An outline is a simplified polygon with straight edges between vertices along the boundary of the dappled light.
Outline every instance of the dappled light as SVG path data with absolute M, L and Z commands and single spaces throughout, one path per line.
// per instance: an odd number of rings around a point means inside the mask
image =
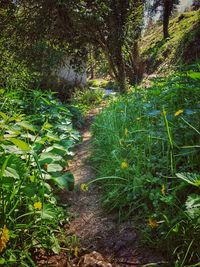
M 0 5 L 0 266 L 99 267 L 157 266 L 166 267 L 191 267 L 200 266 L 200 64 L 200 1 L 162 0 L 21 0 L 1 0 Z

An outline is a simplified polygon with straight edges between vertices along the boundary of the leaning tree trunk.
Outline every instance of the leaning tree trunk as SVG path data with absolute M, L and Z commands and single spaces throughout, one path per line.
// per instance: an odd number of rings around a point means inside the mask
M 164 7 L 163 22 L 163 31 L 164 39 L 170 38 L 169 37 L 169 33 L 168 29 L 169 23 L 169 19 L 171 14 L 172 8 L 172 4 L 173 6 L 172 0 L 164 0 Z

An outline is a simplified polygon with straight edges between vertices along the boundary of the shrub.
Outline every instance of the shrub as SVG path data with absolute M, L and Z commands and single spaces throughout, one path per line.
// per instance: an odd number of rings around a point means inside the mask
M 64 169 L 67 165 L 67 161 L 71 159 L 73 155 L 72 148 L 79 139 L 79 134 L 72 127 L 70 111 L 54 97 L 52 93 L 48 92 L 42 92 L 37 90 L 25 92 L 8 90 L 2 90 L 0 118 L 0 205 L 1 212 L 0 225 L 0 264 L 6 265 L 35 266 L 32 257 L 33 252 L 40 248 L 53 251 L 55 253 L 59 253 L 60 249 L 60 241 L 58 238 L 58 232 L 62 237 L 62 225 L 68 218 L 66 210 L 59 206 L 56 194 L 60 189 L 65 189 L 69 190 L 73 189 L 74 180 L 73 175 Z

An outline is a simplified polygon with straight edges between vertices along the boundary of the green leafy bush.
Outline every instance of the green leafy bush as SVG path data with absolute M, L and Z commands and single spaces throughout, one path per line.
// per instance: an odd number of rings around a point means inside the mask
M 95 166 L 98 177 L 108 177 L 101 180 L 104 191 L 103 204 L 109 210 L 118 210 L 121 221 L 131 216 L 140 222 L 140 231 L 142 231 L 145 242 L 164 251 L 170 261 L 177 262 L 178 266 L 186 266 L 183 264 L 197 263 L 200 253 L 198 246 L 199 242 L 199 220 L 196 216 L 190 217 L 194 212 L 198 214 L 197 210 L 200 197 L 199 187 L 195 187 L 190 183 L 178 178 L 175 173 L 193 173 L 190 177 L 199 177 L 200 169 L 199 163 L 200 123 L 200 109 L 199 102 L 200 88 L 199 73 L 194 71 L 178 73 L 166 79 L 155 79 L 152 88 L 146 89 L 141 89 L 117 99 L 97 117 L 93 127 L 93 154 L 91 159 Z M 191 206 L 191 197 L 195 193 L 194 210 L 188 213 L 188 206 Z M 119 177 L 124 179 L 113 179 L 113 177 Z
M 55 253 L 59 253 L 60 249 L 60 242 L 57 237 L 58 233 L 62 234 L 61 225 L 70 217 L 66 214 L 66 210 L 59 206 L 56 194 L 60 189 L 72 190 L 74 185 L 74 178 L 72 174 L 64 171 L 68 161 L 73 157 L 72 149 L 79 140 L 79 133 L 73 129 L 71 120 L 72 116 L 69 110 L 54 97 L 51 92 L 31 91 L 26 92 L 7 90 L 2 90 L 0 118 L 0 208 L 1 212 L 0 225 L 0 263 L 6 266 L 12 265 L 29 266 L 35 266 L 31 254 L 40 248 L 51 250 Z

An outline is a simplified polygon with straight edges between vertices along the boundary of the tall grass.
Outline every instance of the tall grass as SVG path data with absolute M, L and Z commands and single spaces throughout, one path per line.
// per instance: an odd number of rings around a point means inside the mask
M 196 247 L 199 237 L 190 244 L 193 239 L 190 235 L 192 230 L 185 226 L 181 229 L 181 221 L 191 224 L 196 234 L 199 230 L 193 226 L 198 222 L 192 223 L 185 210 L 185 203 L 190 193 L 194 192 L 199 195 L 199 189 L 195 189 L 187 183 L 177 179 L 176 173 L 200 173 L 199 145 L 200 141 L 199 131 L 200 127 L 200 84 L 198 72 L 193 72 L 192 78 L 190 73 L 178 73 L 166 79 L 155 79 L 151 89 L 141 89 L 137 95 L 133 92 L 116 100 L 98 116 L 93 127 L 93 150 L 92 161 L 96 169 L 97 177 L 118 176 L 124 180 L 103 179 L 102 182 L 104 193 L 102 201 L 105 207 L 110 211 L 117 210 L 122 220 L 131 216 L 140 221 L 144 239 L 160 248 L 164 243 L 170 260 L 179 260 L 185 263 L 196 261 L 200 252 Z M 180 249 L 179 245 L 183 244 L 183 228 L 186 227 L 188 232 L 187 248 Z M 176 227 L 179 234 L 175 235 Z M 186 256 L 189 245 L 190 248 Z

